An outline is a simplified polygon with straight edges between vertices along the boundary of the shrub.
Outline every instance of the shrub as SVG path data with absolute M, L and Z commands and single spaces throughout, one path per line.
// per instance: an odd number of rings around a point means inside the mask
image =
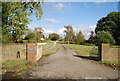
M 35 36 L 35 34 L 33 33 L 29 33 L 26 37 L 27 40 L 34 40 Z
M 82 45 L 90 46 L 94 46 L 94 44 L 88 43 L 83 43 Z
M 97 32 L 97 33 L 94 37 L 94 43 L 98 45 L 99 44 L 103 43 L 110 44 L 115 44 L 115 41 L 111 34 L 107 31 L 101 31 Z

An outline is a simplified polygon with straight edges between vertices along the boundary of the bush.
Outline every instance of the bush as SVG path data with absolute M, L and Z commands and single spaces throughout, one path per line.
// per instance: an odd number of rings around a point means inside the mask
M 98 45 L 102 43 L 111 44 L 115 44 L 115 41 L 111 34 L 107 31 L 101 31 L 97 32 L 97 33 L 94 37 L 94 43 Z
M 94 46 L 94 44 L 88 43 L 83 43 L 82 45 L 90 46 Z
M 29 33 L 26 37 L 27 40 L 34 40 L 35 36 L 35 34 L 33 33 Z
M 23 43 L 36 43 L 36 40 L 22 40 Z
M 1 40 L 0 41 L 1 42 L 4 44 L 10 43 L 14 41 L 12 41 L 12 36 L 10 35 L 3 35 Z

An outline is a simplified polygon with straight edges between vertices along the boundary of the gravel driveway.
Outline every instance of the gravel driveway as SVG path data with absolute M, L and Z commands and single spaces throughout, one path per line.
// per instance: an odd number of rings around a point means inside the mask
M 66 46 L 62 45 L 60 45 L 60 47 L 56 53 L 49 56 L 43 59 L 38 63 L 37 67 L 36 67 L 32 69 L 28 72 L 29 77 L 27 78 L 34 79 L 117 79 L 118 77 L 118 71 L 105 66 L 103 66 L 99 64 L 93 63 L 91 62 L 78 57 L 75 57 L 76 53 L 72 50 Z

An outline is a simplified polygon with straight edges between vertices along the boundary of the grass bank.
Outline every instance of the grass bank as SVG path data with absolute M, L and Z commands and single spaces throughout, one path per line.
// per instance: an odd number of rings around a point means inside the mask
M 23 60 L 10 60 L 12 61 L 8 61 L 2 62 L 2 78 L 5 79 L 22 79 L 25 77 L 23 75 L 30 69 L 35 65 L 35 63 L 33 64 L 32 62 Z
M 98 58 L 98 47 L 94 46 L 87 46 L 83 45 L 71 44 L 64 44 L 66 45 L 70 48 L 74 50 L 80 57 L 91 60 L 95 60 L 97 64 L 98 63 L 103 64 L 110 67 L 114 69 L 119 69 L 120 71 L 120 62 L 104 61 L 99 61 Z M 115 46 L 114 45 L 114 47 L 115 47 Z
M 78 55 L 83 56 L 90 56 L 97 57 L 98 55 L 98 47 L 94 46 L 87 46 L 83 45 L 71 44 L 64 44 L 66 45 L 70 48 L 74 50 Z
M 100 64 L 104 64 L 104 65 L 112 67 L 113 69 L 117 69 L 120 70 L 120 62 L 116 62 L 108 61 L 99 61 Z
M 59 46 L 58 42 L 55 47 L 51 49 L 47 50 L 43 50 L 43 56 L 49 56 L 47 55 L 53 54 L 58 50 Z

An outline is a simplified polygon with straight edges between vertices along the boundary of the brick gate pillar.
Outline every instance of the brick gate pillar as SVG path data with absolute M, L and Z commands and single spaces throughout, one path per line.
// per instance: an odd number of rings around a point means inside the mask
M 30 43 L 28 44 L 27 45 L 27 51 L 26 60 L 34 62 L 38 61 L 36 59 L 37 48 L 37 44 L 35 43 Z

